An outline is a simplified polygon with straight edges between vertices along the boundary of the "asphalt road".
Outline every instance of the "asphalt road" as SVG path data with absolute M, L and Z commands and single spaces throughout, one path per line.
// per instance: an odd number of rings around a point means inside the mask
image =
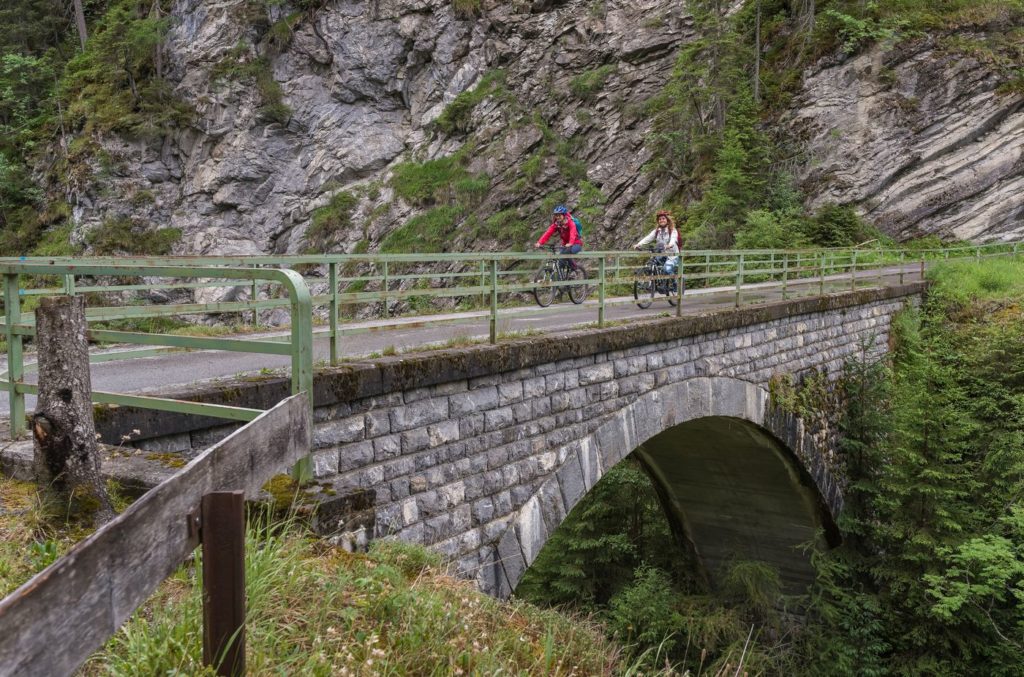
M 170 387 L 268 369 L 289 369 L 290 357 L 210 351 L 172 352 L 154 357 L 102 362 L 91 366 L 92 388 L 98 391 L 127 393 L 154 392 Z M 341 337 L 340 357 L 357 358 L 394 349 L 398 352 L 447 343 L 458 336 L 471 340 L 487 339 L 489 330 L 487 310 L 460 313 L 402 318 L 344 324 L 345 330 L 354 332 Z M 576 307 L 564 297 L 546 309 L 528 306 L 499 310 L 499 333 L 564 330 L 597 321 L 597 304 L 594 299 Z M 682 311 L 683 315 L 696 315 L 734 307 L 735 287 L 687 290 L 684 296 Z M 606 322 L 662 317 L 675 311 L 664 297 L 657 299 L 649 309 L 643 310 L 636 306 L 631 296 L 606 299 Z M 781 282 L 747 284 L 742 288 L 741 303 L 747 305 L 783 300 Z M 858 272 L 857 288 L 897 285 L 900 267 Z M 788 286 L 788 298 L 817 295 L 819 286 L 817 278 L 792 282 Z M 846 275 L 826 277 L 825 293 L 850 290 L 850 276 Z M 329 358 L 329 338 L 317 337 L 314 342 L 315 361 Z M 920 266 L 904 266 L 905 282 L 920 280 Z M 5 417 L 8 407 L 7 392 L 0 392 L 0 417 Z M 35 397 L 26 396 L 26 406 L 30 412 L 35 406 Z M 26 382 L 34 383 L 37 375 L 32 371 L 26 374 Z M 282 335 L 287 332 L 276 332 L 265 336 Z M 35 362 L 29 355 L 25 365 Z

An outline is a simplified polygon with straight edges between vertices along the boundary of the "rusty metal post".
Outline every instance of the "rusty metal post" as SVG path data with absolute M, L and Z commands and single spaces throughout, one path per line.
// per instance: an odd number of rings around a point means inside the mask
M 237 677 L 245 674 L 245 549 L 244 492 L 240 491 L 211 492 L 202 497 L 201 534 L 203 550 L 203 664 L 214 667 L 218 675 Z

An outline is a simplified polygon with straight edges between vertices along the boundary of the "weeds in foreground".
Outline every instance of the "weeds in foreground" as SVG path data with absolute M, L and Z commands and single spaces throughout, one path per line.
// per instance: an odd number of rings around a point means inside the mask
M 592 624 L 519 602 L 503 603 L 478 593 L 473 583 L 446 576 L 439 556 L 424 549 L 391 540 L 376 542 L 368 555 L 352 554 L 306 537 L 296 526 L 249 526 L 246 557 L 248 674 L 255 675 L 302 674 L 360 675 L 397 674 L 483 674 L 608 675 L 620 673 L 619 652 Z M 201 561 L 180 569 L 86 665 L 85 674 L 147 675 L 154 674 L 202 674 Z

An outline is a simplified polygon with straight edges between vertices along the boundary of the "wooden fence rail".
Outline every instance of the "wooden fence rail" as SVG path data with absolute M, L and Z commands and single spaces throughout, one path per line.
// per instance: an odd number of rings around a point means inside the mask
M 310 408 L 305 393 L 290 397 L 192 460 L 189 464 L 131 505 L 128 509 L 0 602 L 0 675 L 69 675 L 100 647 L 199 544 L 198 520 L 203 495 L 216 491 L 240 490 L 253 499 L 268 479 L 307 455 L 310 447 Z

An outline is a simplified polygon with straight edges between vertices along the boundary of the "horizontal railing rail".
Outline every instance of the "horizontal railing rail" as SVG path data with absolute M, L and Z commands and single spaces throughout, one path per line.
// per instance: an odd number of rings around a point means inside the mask
M 90 355 L 91 361 L 105 361 L 113 358 L 156 354 L 154 350 L 178 349 L 230 351 L 291 356 L 292 394 L 312 391 L 313 367 L 312 322 L 312 297 L 300 273 L 290 269 L 171 265 L 155 265 L 130 262 L 109 263 L 90 260 L 20 260 L 0 259 L 0 274 L 4 279 L 4 307 L 3 332 L 6 339 L 7 369 L 0 382 L 8 390 L 10 433 L 15 437 L 25 429 L 25 394 L 37 394 L 37 387 L 25 382 L 24 340 L 35 335 L 34 317 L 24 312 L 25 306 L 35 295 L 65 293 L 98 293 L 84 289 L 106 289 L 100 285 L 76 286 L 78 279 L 137 278 L 168 280 L 204 279 L 203 286 L 220 286 L 242 280 L 250 284 L 263 283 L 279 289 L 286 298 L 279 300 L 290 309 L 290 330 L 287 342 L 257 339 L 181 336 L 157 332 L 127 331 L 97 327 L 96 323 L 127 319 L 142 319 L 173 315 L 221 313 L 251 309 L 248 303 L 196 303 L 116 307 L 90 304 L 86 311 L 88 338 L 95 342 L 150 346 L 154 348 L 125 355 L 112 354 Z M 248 408 L 120 393 L 93 392 L 93 402 L 154 409 L 240 421 L 251 421 L 263 412 Z M 55 277 L 64 282 L 60 288 L 24 287 L 21 282 L 45 281 Z M 185 283 L 189 288 L 196 288 L 196 283 Z
M 293 393 L 311 390 L 314 335 L 329 338 L 329 363 L 340 362 L 342 337 L 399 327 L 460 324 L 487 321 L 489 341 L 496 342 L 502 317 L 520 317 L 508 309 L 532 304 L 535 293 L 585 298 L 597 327 L 607 324 L 609 310 L 637 303 L 637 289 L 662 289 L 656 297 L 668 300 L 682 313 L 680 289 L 695 294 L 714 293 L 731 306 L 761 302 L 766 290 L 775 290 L 785 299 L 921 278 L 930 261 L 1017 255 L 1018 242 L 917 249 L 870 246 L 823 249 L 685 250 L 673 275 L 653 274 L 647 265 L 651 251 L 595 251 L 566 256 L 537 251 L 519 252 L 415 254 L 335 254 L 288 256 L 34 258 L 0 258 L 0 272 L 5 277 L 3 332 L 7 339 L 7 374 L 1 376 L 10 397 L 11 429 L 16 435 L 24 426 L 24 395 L 34 393 L 34 386 L 25 383 L 24 340 L 34 335 L 34 320 L 23 311 L 40 295 L 86 294 L 90 339 L 99 343 L 136 347 L 90 354 L 91 362 L 147 357 L 180 350 L 209 350 L 290 356 Z M 260 329 L 267 315 L 281 309 L 288 310 L 288 335 L 214 337 L 141 330 L 131 324 L 146 320 L 216 315 L 219 320 L 244 322 L 249 332 Z M 242 420 L 252 419 L 257 410 L 112 393 L 96 393 L 96 401 Z M 586 272 L 586 279 L 537 279 L 537 273 L 554 259 L 575 259 Z M 542 315 L 561 312 L 558 305 L 536 309 Z M 165 302 L 153 302 L 154 293 Z

